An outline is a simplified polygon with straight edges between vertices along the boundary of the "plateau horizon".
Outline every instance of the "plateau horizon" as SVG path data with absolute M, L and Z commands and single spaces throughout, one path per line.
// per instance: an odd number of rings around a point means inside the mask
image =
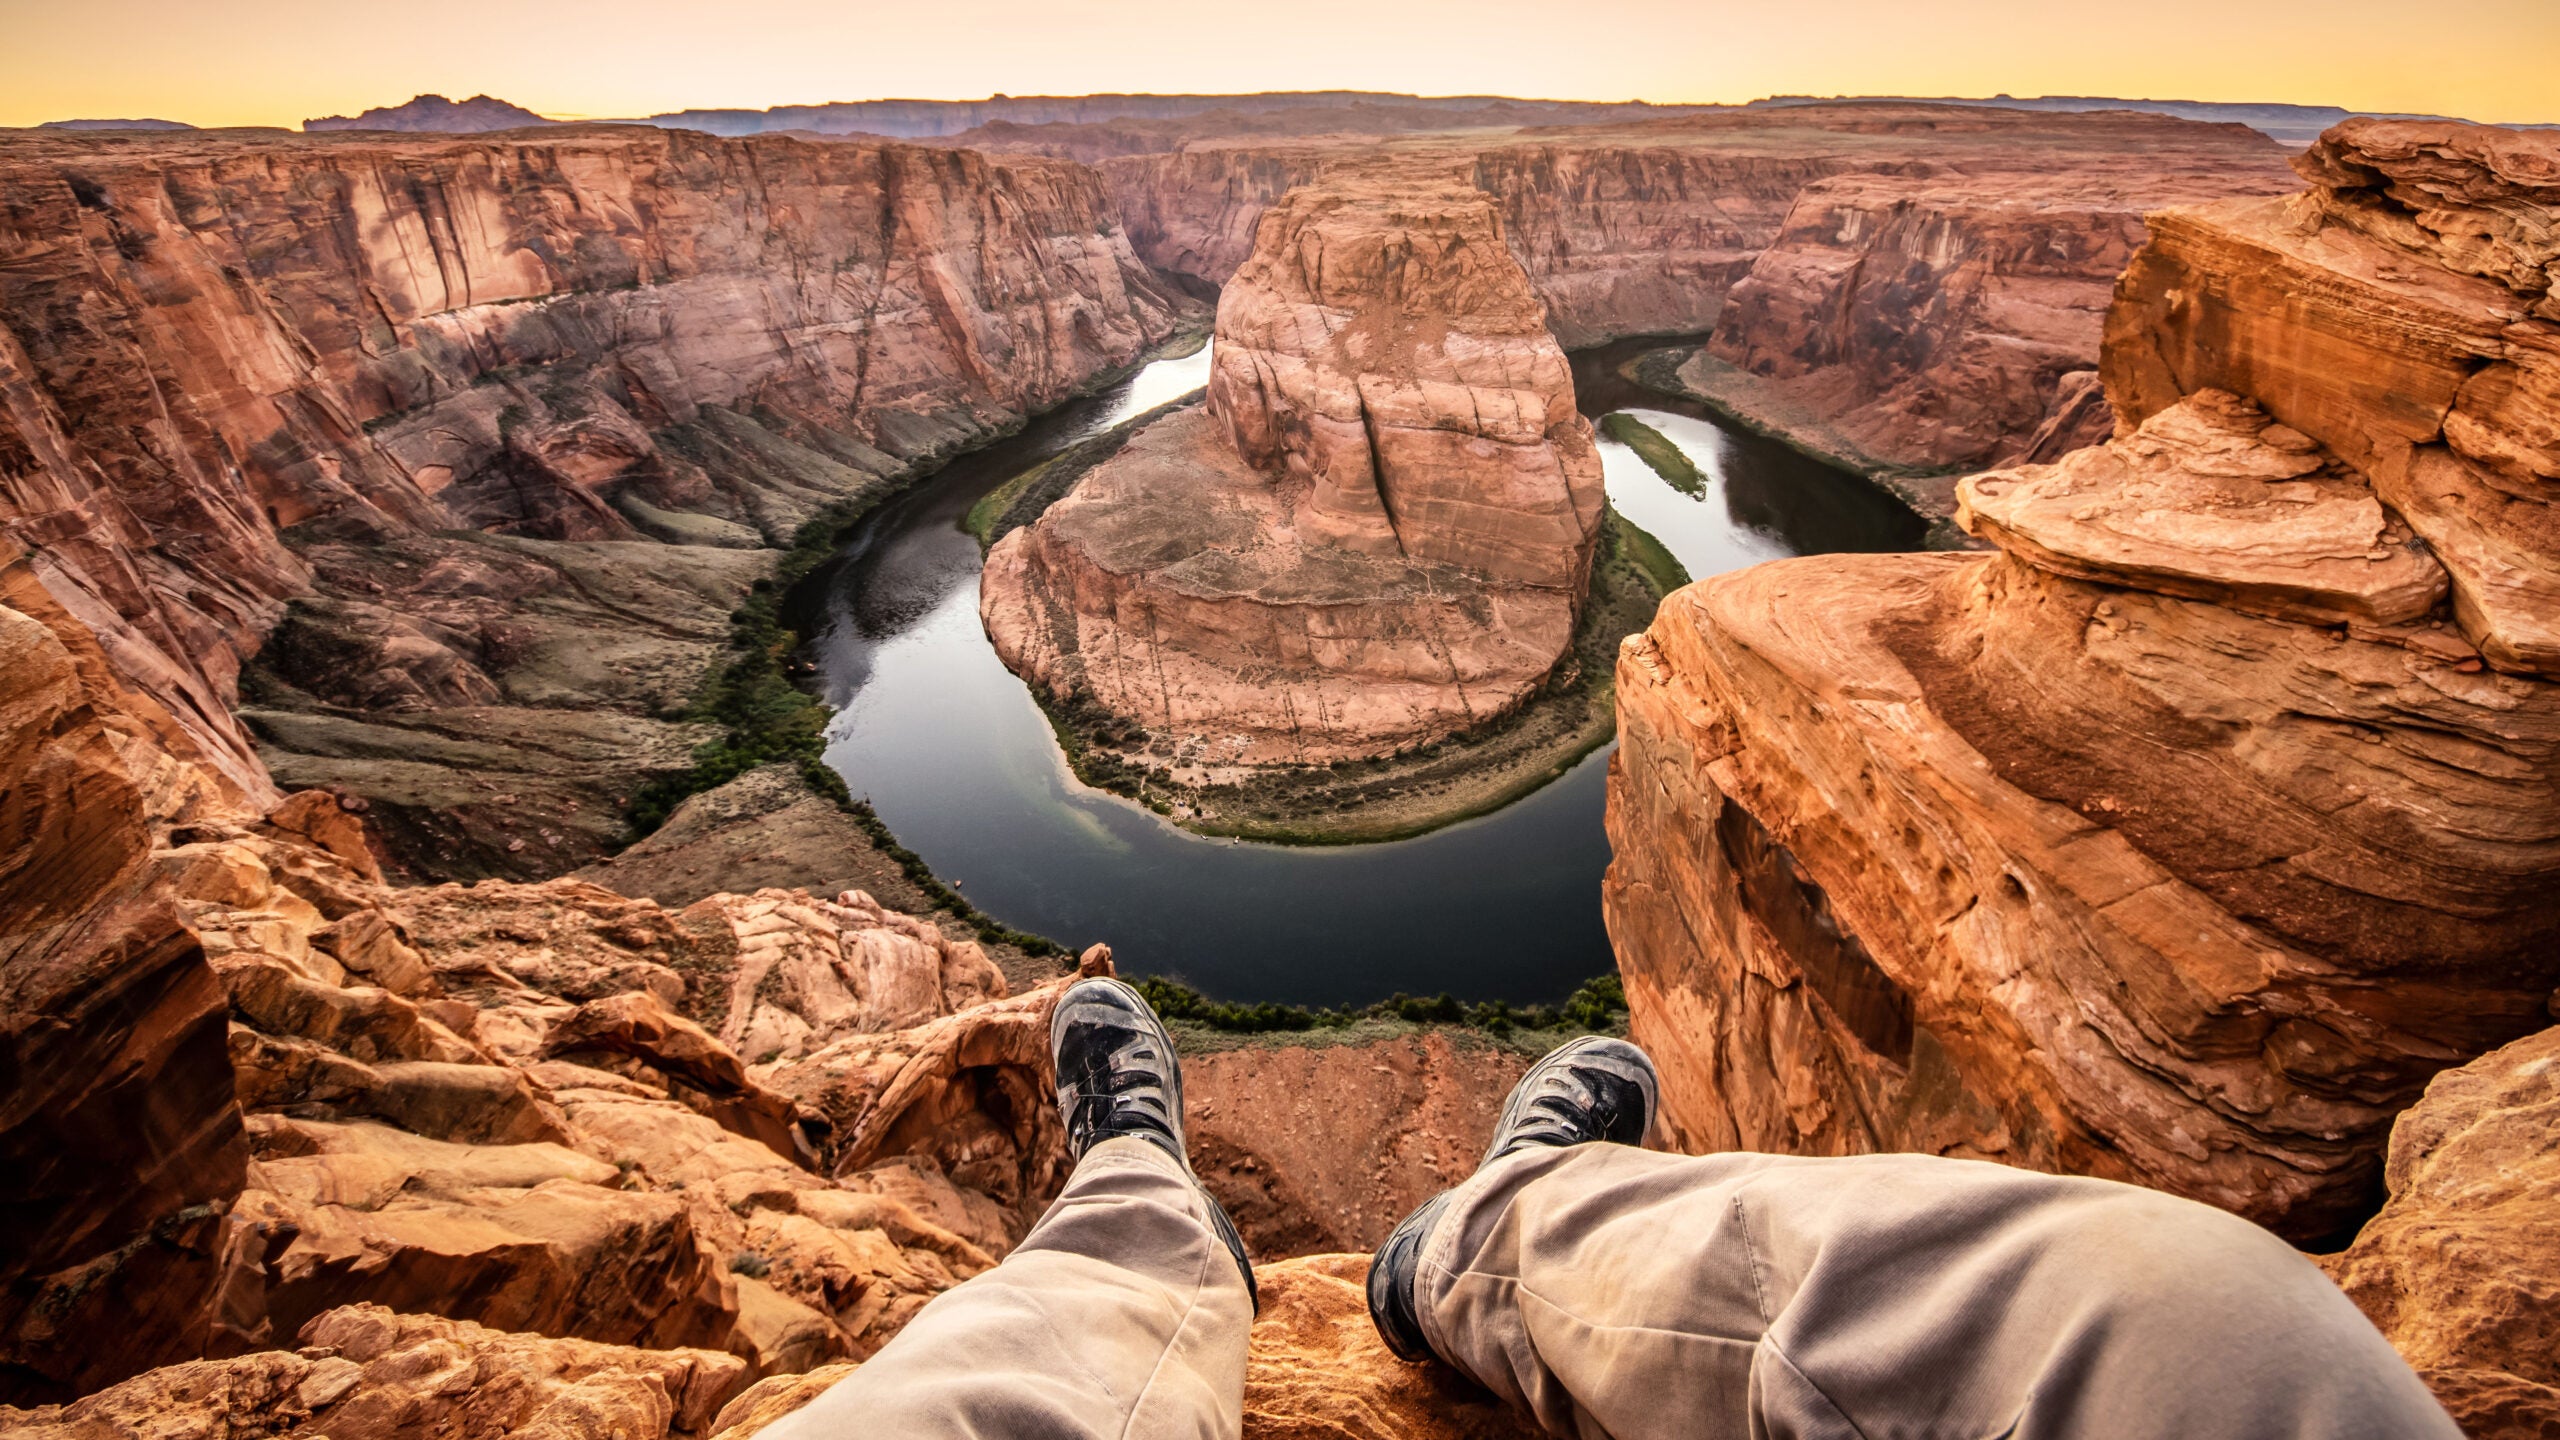
M 1855 0 L 1773 10 L 1652 0 L 1608 0 L 1563 33 L 1525 0 L 1378 9 L 1337 0 L 1308 0 L 1293 27 L 1243 26 L 1148 4 L 1096 10 L 981 0 L 910 10 L 852 9 L 791 0 L 763 9 L 753 27 L 663 0 L 635 0 L 610 12 L 590 3 L 503 10 L 491 0 L 455 0 L 445 24 L 389 47 L 364 13 L 297 0 L 246 0 L 223 6 L 125 0 L 62 8 L 5 0 L 0 17 L 13 43 L 0 53 L 0 126 L 89 117 L 162 116 L 202 126 L 289 125 L 428 93 L 501 95 L 549 116 L 635 117 L 700 107 L 767 108 L 812 96 L 1271 92 L 1341 88 L 1443 95 L 1563 95 L 1672 104 L 1732 103 L 1784 94 L 2177 96 L 2202 101 L 2335 105 L 2366 113 L 2427 113 L 2506 123 L 2550 122 L 2548 77 L 2560 56 L 2560 11 L 2534 0 L 2456 0 L 2413 32 L 2384 0 L 2273 0 L 2245 7 L 2170 0 L 2144 11 L 2144 29 L 2160 35 L 2213 35 L 2213 44 L 2127 44 L 2121 15 L 1985 0 L 1922 7 Z

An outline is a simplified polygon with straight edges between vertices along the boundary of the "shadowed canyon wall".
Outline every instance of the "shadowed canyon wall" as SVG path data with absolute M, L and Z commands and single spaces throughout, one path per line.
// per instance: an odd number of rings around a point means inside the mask
M 2162 214 L 2115 291 L 2104 367 L 2118 425 L 2107 446 L 1963 481 L 1963 521 L 2003 552 L 1985 557 L 1821 557 L 1770 564 L 1685 590 L 1622 656 L 1606 905 L 1640 1039 L 1665 1061 L 1669 1118 L 1682 1146 L 1832 1153 L 1912 1149 L 2120 1177 L 2203 1198 L 2304 1238 L 2329 1235 L 2371 1211 L 2389 1124 L 2436 1072 L 2551 1023 L 2560 929 L 2560 684 L 2537 638 L 2552 615 L 2555 393 L 2541 379 L 2560 329 L 2548 318 L 2552 141 L 2474 127 L 2353 122 L 2302 161 L 2315 190 L 2292 200 L 2238 200 Z

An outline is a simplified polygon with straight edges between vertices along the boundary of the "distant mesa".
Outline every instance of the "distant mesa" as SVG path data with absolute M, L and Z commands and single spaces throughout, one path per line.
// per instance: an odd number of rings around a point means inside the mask
M 529 110 L 486 94 L 457 103 L 441 95 L 423 94 L 400 106 L 372 108 L 355 117 L 335 116 L 305 120 L 303 130 L 311 132 L 345 130 L 384 131 L 416 133 L 479 133 L 558 123 Z
M 46 130 L 90 131 L 190 131 L 199 128 L 183 122 L 150 118 L 130 119 L 74 119 L 43 122 L 35 128 Z

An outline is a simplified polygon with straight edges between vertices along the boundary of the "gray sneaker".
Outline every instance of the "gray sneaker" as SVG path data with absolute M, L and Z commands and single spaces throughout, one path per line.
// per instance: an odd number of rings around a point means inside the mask
M 1589 1035 L 1564 1044 L 1533 1065 L 1511 1092 L 1479 1168 L 1523 1148 L 1604 1142 L 1637 1146 L 1648 1132 L 1658 1101 L 1658 1079 L 1652 1062 L 1640 1048 L 1623 1040 Z M 1447 1203 L 1448 1191 L 1426 1202 L 1396 1227 L 1374 1256 L 1367 1283 L 1368 1304 L 1374 1325 L 1390 1349 L 1404 1360 L 1417 1362 L 1433 1358 L 1414 1309 L 1415 1282 L 1422 1245 Z
M 1063 994 L 1053 1011 L 1050 1028 L 1058 1105 L 1072 1155 L 1079 1160 L 1100 1141 L 1129 1135 L 1153 1143 L 1180 1161 L 1206 1203 L 1214 1230 L 1235 1258 L 1258 1310 L 1258 1287 L 1244 1242 L 1229 1216 L 1191 1170 L 1184 1131 L 1181 1070 L 1171 1038 L 1143 995 L 1118 979 L 1096 977 L 1078 981 Z

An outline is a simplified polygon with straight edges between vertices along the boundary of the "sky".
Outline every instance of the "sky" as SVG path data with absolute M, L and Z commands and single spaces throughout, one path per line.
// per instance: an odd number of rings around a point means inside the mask
M 1770 94 L 2041 95 L 2284 102 L 2458 115 L 2488 121 L 2560 121 L 2560 0 L 1519 0 L 785 0 L 447 0 L 398 6 L 354 0 L 0 0 L 0 127 L 67 118 L 166 118 L 204 125 L 288 125 L 434 93 L 495 95 L 557 118 L 627 117 L 693 107 L 754 107 L 882 97 L 1344 89 L 1670 102 L 1739 102 Z

